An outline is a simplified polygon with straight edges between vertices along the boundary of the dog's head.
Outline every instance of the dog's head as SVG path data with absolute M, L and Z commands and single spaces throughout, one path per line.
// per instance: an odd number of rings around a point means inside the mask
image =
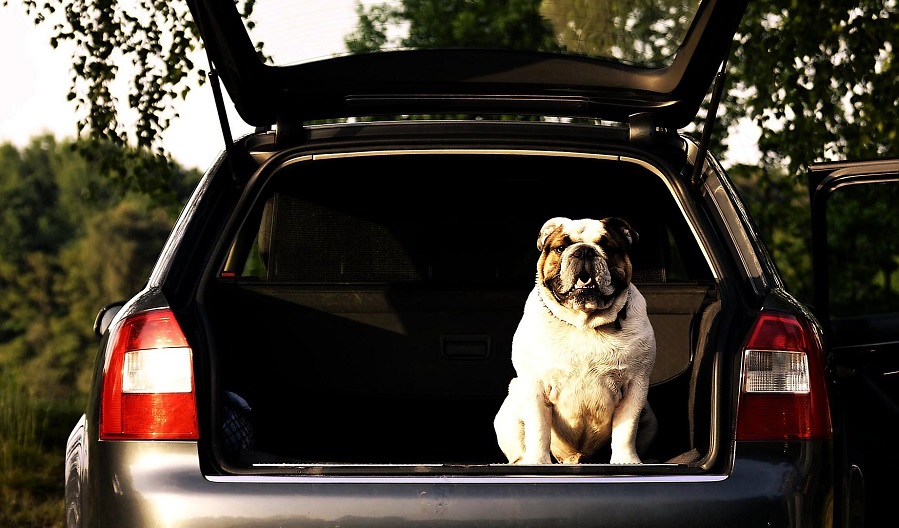
M 556 217 L 547 221 L 540 231 L 537 244 L 540 255 L 537 266 L 537 288 L 547 307 L 559 318 L 576 326 L 595 327 L 615 321 L 626 303 L 632 272 L 629 250 L 638 240 L 638 235 L 625 220 L 612 216 L 601 220 Z

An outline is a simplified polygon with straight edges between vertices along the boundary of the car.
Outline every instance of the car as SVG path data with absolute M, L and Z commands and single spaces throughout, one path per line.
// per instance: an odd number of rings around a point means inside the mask
M 714 117 L 731 41 L 748 2 L 707 0 L 685 3 L 677 12 L 646 10 L 643 2 L 615 4 L 620 27 L 599 34 L 619 39 L 612 46 L 590 47 L 588 30 L 542 47 L 497 37 L 470 47 L 422 43 L 362 53 L 304 59 L 308 46 L 266 40 L 261 54 L 233 1 L 187 0 L 210 60 L 210 82 L 223 122 L 208 132 L 224 135 L 224 147 L 184 207 L 142 292 L 100 309 L 94 326 L 100 338 L 89 400 L 66 445 L 65 499 L 67 526 L 558 526 L 858 527 L 890 511 L 890 479 L 898 466 L 895 448 L 899 311 L 894 254 L 859 263 L 882 234 L 871 226 L 896 208 L 899 160 L 817 163 L 810 170 L 817 300 L 806 305 L 788 290 L 732 180 L 708 147 L 714 120 L 687 134 L 703 103 Z M 657 345 L 648 395 L 659 429 L 639 463 L 611 464 L 607 449 L 585 463 L 512 464 L 498 447 L 494 421 L 513 377 L 512 339 L 535 280 L 540 226 L 554 218 L 623 218 L 639 236 L 631 248 L 632 281 L 643 295 Z M 286 37 L 308 37 L 284 6 L 272 12 Z M 222 85 L 239 116 L 255 130 L 233 139 Z M 587 9 L 568 22 L 567 29 L 596 29 L 596 12 Z M 297 9 L 302 22 L 331 9 Z M 633 21 L 655 33 L 641 41 Z M 264 2 L 257 2 L 257 29 L 263 27 Z

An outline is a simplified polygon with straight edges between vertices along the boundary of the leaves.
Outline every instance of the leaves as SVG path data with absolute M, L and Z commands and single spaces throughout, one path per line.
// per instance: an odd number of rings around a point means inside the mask
M 831 284 L 852 285 L 848 287 L 833 288 L 830 292 L 831 313 L 838 316 L 852 316 L 875 312 L 884 313 L 894 311 L 899 303 L 899 239 L 894 234 L 899 231 L 899 185 L 892 183 L 877 183 L 873 184 L 842 187 L 829 195 L 827 220 L 830 255 L 829 280 Z
M 895 53 L 899 28 L 896 2 L 891 0 L 830 0 L 821 4 L 783 0 L 752 2 L 741 25 L 739 43 L 730 62 L 730 72 L 741 95 L 728 98 L 725 103 L 731 116 L 750 116 L 763 129 L 759 144 L 765 167 L 786 166 L 788 176 L 802 176 L 808 163 L 828 160 L 869 158 L 899 155 L 896 136 L 899 119 L 899 89 L 896 85 Z
M 356 11 L 359 16 L 358 30 L 346 39 L 347 49 L 354 53 L 375 51 L 387 46 L 406 48 L 428 48 L 489 45 L 494 47 L 541 50 L 558 49 L 551 25 L 541 14 L 541 0 L 403 0 L 400 5 L 387 4 L 357 5 Z M 408 26 L 409 32 L 397 42 L 388 42 L 387 30 L 391 25 Z
M 171 157 L 160 148 L 162 134 L 177 115 L 174 110 L 176 100 L 186 98 L 192 87 L 203 83 L 204 77 L 194 70 L 193 54 L 200 48 L 199 36 L 185 3 L 142 0 L 121 3 L 114 0 L 83 0 L 75 2 L 48 0 L 41 4 L 29 0 L 21 2 L 27 13 L 38 23 L 53 23 L 50 45 L 56 48 L 65 41 L 74 44 L 72 62 L 72 83 L 67 99 L 75 104 L 79 136 L 119 148 L 93 153 L 92 146 L 82 149 L 82 155 L 99 166 L 100 171 L 121 184 L 123 192 L 132 188 L 145 189 L 152 193 L 162 193 L 168 184 L 162 176 L 171 166 Z M 155 159 L 146 160 L 146 152 L 152 152 Z M 117 94 L 123 92 L 127 93 L 123 101 Z
M 56 143 L 51 137 L 40 137 L 20 152 L 10 145 L 0 145 L 0 201 L 13 206 L 3 208 L 0 218 L 0 371 L 12 374 L 43 397 L 68 399 L 87 390 L 90 364 L 96 344 L 91 328 L 97 310 L 106 303 L 131 296 L 141 288 L 171 228 L 179 205 L 184 202 L 199 176 L 172 166 L 166 178 L 170 185 L 169 207 L 158 206 L 146 193 L 121 194 L 116 183 L 100 175 L 79 152 L 88 147 L 80 142 Z M 114 151 L 117 147 L 92 141 L 86 143 L 99 151 Z

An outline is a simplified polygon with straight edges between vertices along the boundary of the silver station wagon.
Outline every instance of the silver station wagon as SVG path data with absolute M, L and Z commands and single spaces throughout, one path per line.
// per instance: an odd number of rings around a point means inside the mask
M 348 19 L 375 23 L 344 31 L 315 18 L 337 14 L 337 2 L 288 2 L 277 10 L 257 1 L 250 29 L 231 0 L 187 0 L 210 59 L 210 80 L 224 122 L 197 133 L 225 135 L 225 148 L 206 173 L 176 224 L 142 292 L 101 309 L 95 327 L 101 338 L 89 403 L 67 442 L 66 505 L 68 527 L 309 527 L 342 526 L 815 527 L 858 526 L 889 509 L 898 419 L 882 407 L 898 394 L 892 372 L 899 370 L 899 295 L 863 299 L 845 292 L 849 274 L 867 269 L 848 263 L 865 257 L 843 241 L 875 235 L 842 206 L 886 199 L 897 211 L 899 161 L 816 164 L 809 173 L 815 229 L 816 304 L 809 308 L 788 292 L 733 184 L 708 147 L 712 121 L 685 134 L 704 104 L 714 116 L 723 70 L 747 1 L 581 2 L 566 12 L 564 2 L 367 2 Z M 657 434 L 637 464 L 611 464 L 607 448 L 581 464 L 510 464 L 499 448 L 493 422 L 515 374 L 511 360 L 512 338 L 535 280 L 538 232 L 547 218 L 624 218 L 640 237 L 631 249 L 632 281 L 643 295 L 658 347 L 647 397 L 658 419 Z M 442 34 L 425 34 L 402 22 L 401 6 L 432 10 Z M 344 53 L 323 56 L 311 43 L 332 33 L 348 42 Z M 225 103 L 256 131 L 232 139 Z

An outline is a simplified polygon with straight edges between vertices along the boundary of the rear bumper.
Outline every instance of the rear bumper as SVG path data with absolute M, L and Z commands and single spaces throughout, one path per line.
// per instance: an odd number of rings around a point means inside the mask
M 87 480 L 90 492 L 84 496 L 83 526 L 227 527 L 420 525 L 493 527 L 498 526 L 689 526 L 693 527 L 750 526 L 816 527 L 833 525 L 833 474 L 829 446 L 815 443 L 779 444 L 777 451 L 768 444 L 742 446 L 730 475 L 578 477 L 510 476 L 264 476 L 203 476 L 196 442 L 101 442 L 92 446 L 91 466 Z

